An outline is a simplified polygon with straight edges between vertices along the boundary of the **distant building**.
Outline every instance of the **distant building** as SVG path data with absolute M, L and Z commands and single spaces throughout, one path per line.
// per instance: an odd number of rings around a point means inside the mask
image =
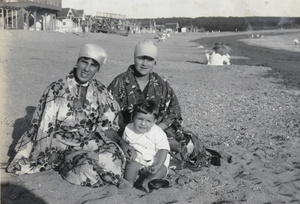
M 57 12 L 61 11 L 61 0 L 0 0 L 0 28 L 7 29 L 21 29 L 44 30 L 54 30 L 56 26 L 56 18 Z
M 134 21 L 137 27 L 136 28 L 137 32 L 146 33 L 155 33 L 156 31 L 156 23 L 154 19 L 136 19 L 132 20 Z
M 156 30 L 159 32 L 161 32 L 165 30 L 165 25 L 156 25 Z
M 178 31 L 183 33 L 188 32 L 197 32 L 198 31 L 196 27 L 192 26 L 184 26 L 186 27 L 179 28 Z
M 58 12 L 57 17 L 56 29 L 61 30 L 67 32 L 80 32 L 81 30 L 81 26 L 82 22 L 84 19 L 84 10 L 80 10 L 69 8 L 62 8 L 60 12 Z
M 178 32 L 179 26 L 179 24 L 177 23 L 165 23 L 165 31 L 168 32 Z

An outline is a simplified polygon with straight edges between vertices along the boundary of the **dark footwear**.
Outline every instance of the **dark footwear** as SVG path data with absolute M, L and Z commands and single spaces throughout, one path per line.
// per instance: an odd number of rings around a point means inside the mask
M 164 179 L 153 179 L 155 180 L 151 180 L 148 185 L 149 187 L 149 189 L 156 189 L 163 188 L 167 188 L 171 187 L 170 182 L 168 180 Z

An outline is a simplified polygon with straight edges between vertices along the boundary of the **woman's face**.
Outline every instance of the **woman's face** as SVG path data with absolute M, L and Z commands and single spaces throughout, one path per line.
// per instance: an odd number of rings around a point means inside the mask
M 76 72 L 76 79 L 78 83 L 82 84 L 88 82 L 89 80 L 93 78 L 96 73 L 100 68 L 100 65 L 94 60 L 90 58 L 87 58 L 83 57 L 78 60 Z
M 150 72 L 152 72 L 153 68 L 156 63 L 154 59 L 150 57 L 146 56 L 137 56 L 139 57 L 135 57 L 135 69 L 141 76 L 145 76 L 149 75 Z
M 150 113 L 145 114 L 143 113 L 137 112 L 134 117 L 133 121 L 133 125 L 135 129 L 138 134 L 142 134 L 148 132 L 152 128 L 156 121 L 155 118 L 156 117 L 152 114 L 148 114 Z

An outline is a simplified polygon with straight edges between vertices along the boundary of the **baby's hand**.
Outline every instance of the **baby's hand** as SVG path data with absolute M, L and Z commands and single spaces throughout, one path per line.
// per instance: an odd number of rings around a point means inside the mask
M 158 165 L 151 165 L 153 166 L 149 166 L 147 170 L 148 173 L 151 174 L 156 174 L 160 168 Z

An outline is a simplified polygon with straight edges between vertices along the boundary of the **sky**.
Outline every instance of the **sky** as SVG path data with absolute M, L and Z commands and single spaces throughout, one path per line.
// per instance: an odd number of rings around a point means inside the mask
M 219 16 L 226 17 L 231 16 L 235 17 L 254 16 L 264 16 L 287 17 L 300 17 L 300 0 L 62 0 L 62 7 L 65 8 L 84 9 L 84 13 L 87 15 L 95 15 L 99 12 L 119 14 L 124 15 L 128 18 L 153 18 L 186 17 L 202 17 Z

